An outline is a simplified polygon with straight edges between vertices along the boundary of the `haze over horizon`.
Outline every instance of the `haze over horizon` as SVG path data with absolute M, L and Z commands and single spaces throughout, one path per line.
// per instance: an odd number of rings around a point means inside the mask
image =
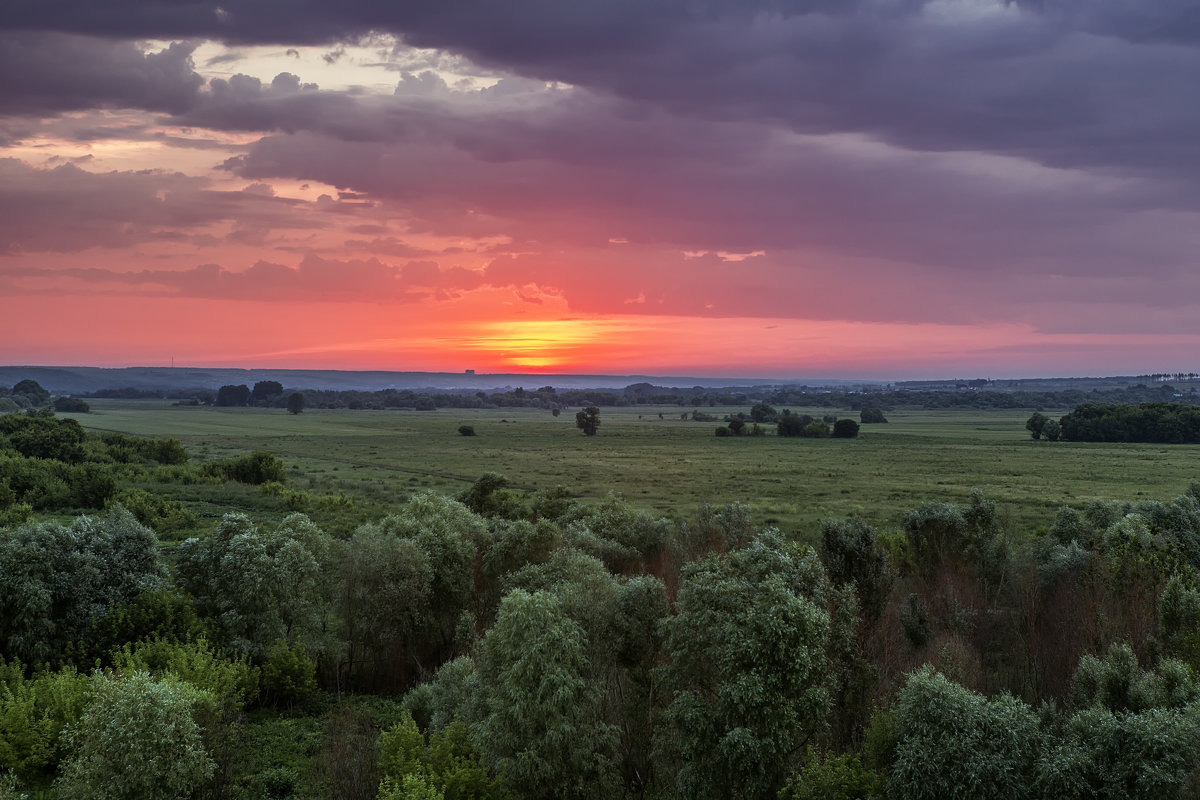
M 150 365 L 547 374 L 766 376 L 866 379 L 1133 375 L 1191 369 L 1200 340 L 1200 110 L 1194 76 L 1200 73 L 1200 10 L 1185 0 L 715 0 L 707 2 L 407 0 L 403 3 L 258 0 L 8 0 L 0 17 L 0 357 L 0 364 Z

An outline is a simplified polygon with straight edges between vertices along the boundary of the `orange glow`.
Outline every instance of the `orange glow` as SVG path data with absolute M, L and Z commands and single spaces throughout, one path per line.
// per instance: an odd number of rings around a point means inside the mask
M 576 319 L 553 319 L 533 320 L 522 319 L 480 323 L 475 326 L 476 332 L 459 343 L 465 351 L 478 353 L 482 358 L 494 360 L 497 368 L 542 371 L 549 371 L 588 362 L 602 349 L 607 333 L 603 328 L 609 327 L 598 320 Z
M 1075 369 L 1100 371 L 1113 354 L 1130 358 L 1150 344 L 1194 349 L 1200 345 L 1198 335 L 1100 337 L 1080 334 L 1045 334 L 1021 324 L 983 326 L 917 325 L 814 320 L 584 315 L 538 307 L 558 316 L 543 319 L 500 316 L 526 310 L 497 302 L 501 293 L 482 289 L 441 305 L 222 301 L 175 298 L 44 296 L 0 297 L 0 318 L 19 336 L 0 336 L 0 363 L 118 366 L 147 365 L 209 366 L 455 372 L 474 368 L 479 374 L 511 372 L 634 375 L 702 375 L 777 378 L 826 377 L 886 378 L 946 374 L 975 375 L 983 363 L 999 374 L 1029 374 L 1030 355 L 1045 347 L 1074 354 Z M 45 325 L 47 319 L 72 319 L 73 326 Z

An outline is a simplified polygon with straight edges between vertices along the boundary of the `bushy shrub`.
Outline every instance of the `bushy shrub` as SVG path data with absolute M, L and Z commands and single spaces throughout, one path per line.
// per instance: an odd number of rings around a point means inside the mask
M 217 699 L 229 698 L 239 705 L 246 705 L 254 701 L 259 695 L 260 671 L 244 656 L 227 657 L 204 640 L 180 643 L 156 638 L 124 645 L 112 655 L 114 667 L 122 672 L 145 671 L 157 678 L 170 676 L 187 683 Z
M 119 491 L 112 500 L 126 509 L 141 523 L 161 533 L 194 528 L 199 522 L 198 517 L 178 502 L 137 488 L 130 488 Z
M 139 671 L 121 675 L 98 674 L 93 683 L 95 698 L 78 721 L 64 736 L 71 754 L 64 760 L 57 786 L 61 795 L 76 800 L 118 800 L 137 797 L 141 800 L 174 800 L 192 795 L 213 773 L 215 764 L 203 745 L 201 730 L 194 717 L 198 706 L 212 699 L 188 684 L 174 680 L 154 680 L 146 671 Z
M 489 775 L 479 751 L 471 744 L 466 724 L 457 720 L 442 729 L 435 728 L 430 731 L 428 741 L 416 725 L 411 714 L 405 710 L 400 721 L 380 735 L 378 746 L 379 769 L 382 775 L 380 798 L 408 798 L 422 796 L 413 792 L 420 788 L 430 796 L 479 800 L 501 800 L 509 797 L 501 778 Z
M 833 425 L 832 436 L 836 438 L 855 438 L 859 433 L 860 427 L 858 423 L 849 418 L 844 418 L 835 421 Z
M 878 774 L 863 765 L 860 759 L 853 754 L 831 755 L 822 760 L 814 750 L 810 749 L 800 773 L 790 779 L 778 796 L 780 800 L 866 800 L 882 796 L 883 782 Z
M 800 436 L 807 438 L 825 438 L 831 436 L 831 430 L 829 424 L 823 421 L 812 421 L 800 431 Z
M 203 465 L 203 473 L 217 477 L 253 485 L 259 485 L 271 481 L 286 482 L 286 470 L 282 461 L 275 455 L 266 451 L 255 451 L 246 455 L 226 460 L 210 462 Z
M 26 780 L 46 775 L 53 771 L 62 756 L 61 733 L 78 720 L 91 696 L 91 685 L 88 678 L 69 665 L 57 671 L 41 670 L 26 678 L 24 665 L 17 661 L 5 662 L 0 658 L 0 772 L 9 771 Z
M 86 413 L 90 412 L 90 407 L 88 403 L 82 399 L 69 397 L 55 397 L 52 403 L 54 411 L 61 413 Z
M 307 700 L 317 691 L 316 664 L 301 645 L 290 646 L 283 639 L 277 641 L 268 654 L 262 668 L 262 693 L 265 701 L 278 706 L 289 707 Z

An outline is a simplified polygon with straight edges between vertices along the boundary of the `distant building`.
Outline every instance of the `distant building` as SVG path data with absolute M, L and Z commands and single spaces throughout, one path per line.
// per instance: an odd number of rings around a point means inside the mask
M 475 370 L 473 369 L 465 369 L 465 374 L 469 375 L 473 375 L 475 374 Z

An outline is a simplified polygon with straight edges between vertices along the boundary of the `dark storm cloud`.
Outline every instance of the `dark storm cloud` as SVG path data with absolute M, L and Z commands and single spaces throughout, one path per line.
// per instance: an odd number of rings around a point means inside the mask
M 261 260 L 244 270 L 233 271 L 216 264 L 204 264 L 191 269 L 120 271 L 103 268 L 74 268 L 54 270 L 11 268 L 0 270 L 0 276 L 20 287 L 22 279 L 36 279 L 36 286 L 19 289 L 23 293 L 53 291 L 60 287 L 64 279 L 95 285 L 123 286 L 148 294 L 213 299 L 327 302 L 418 302 L 436 292 L 459 291 L 479 287 L 484 282 L 481 274 L 459 267 L 441 269 L 432 261 L 412 261 L 400 266 L 386 264 L 376 259 L 358 260 L 330 260 L 307 253 L 296 267 Z
M 40 114 L 79 109 L 132 107 L 156 111 L 177 112 L 193 105 L 204 80 L 193 71 L 191 57 L 194 45 L 176 42 L 160 52 L 145 53 L 132 43 L 56 33 L 4 33 L 0 40 L 0 114 Z
M 300 202 L 251 192 L 225 192 L 206 189 L 206 181 L 176 173 L 153 171 L 92 173 L 70 163 L 48 168 L 36 168 L 16 159 L 0 159 L 0 254 L 20 252 L 73 252 L 93 247 L 112 248 L 135 246 L 147 241 L 160 240 L 222 221 L 234 221 L 242 231 L 313 226 L 319 224 L 314 218 L 300 218 L 294 213 Z
M 247 180 L 295 179 L 329 184 L 340 194 L 296 209 L 304 225 L 374 209 L 359 222 L 395 221 L 395 229 L 364 229 L 346 245 L 399 258 L 426 256 L 407 241 L 425 233 L 502 241 L 486 279 L 496 286 L 559 292 L 575 310 L 962 321 L 1011 318 L 1030 302 L 1144 297 L 1147 308 L 1189 297 L 1200 239 L 1200 89 L 1200 14 L 1194 0 L 808 0 L 511 0 L 348 0 L 232 0 L 206 3 L 189 0 L 8 0 L 0 17 L 0 55 L 6 78 L 0 101 L 9 114 L 126 106 L 163 114 L 160 121 L 197 130 L 268 133 L 224 163 Z M 275 221 L 268 196 L 233 197 L 161 175 L 143 178 L 44 170 L 0 191 L 0 251 L 117 246 L 224 219 L 236 220 L 235 240 L 262 244 Z M 394 96 L 321 90 L 288 72 L 268 82 L 240 74 L 198 87 L 185 43 L 148 56 L 122 40 L 219 38 L 232 43 L 322 44 L 331 58 L 368 32 L 393 33 L 408 45 L 438 48 L 506 77 L 497 85 L 469 92 L 393 53 L 402 70 Z M 257 265 L 244 274 L 213 268 L 174 278 L 173 291 L 245 296 L 277 279 L 295 297 L 311 297 L 335 273 L 353 277 L 357 292 L 408 299 L 413 289 L 393 267 L 370 261 L 351 267 Z M 106 128 L 62 119 L 45 129 L 132 139 L 160 136 L 152 127 Z M 59 236 L 40 218 L 54 213 L 83 221 Z M 0 119 L 0 141 L 19 139 L 28 126 Z M 470 288 L 474 273 L 445 279 L 439 290 Z M 1158 290 L 1130 293 L 1126 275 Z M 769 252 L 742 262 L 719 254 Z M 849 291 L 847 273 L 870 287 Z
M 806 139 L 742 123 L 696 125 L 673 117 L 625 118 L 615 109 L 592 103 L 573 115 L 558 104 L 543 115 L 492 115 L 485 126 L 470 126 L 448 114 L 442 118 L 442 135 L 398 136 L 394 141 L 350 142 L 310 133 L 265 137 L 227 165 L 248 180 L 281 176 L 353 187 L 374 197 L 416 229 L 452 236 L 511 236 L 516 248 L 603 246 L 612 238 L 691 250 L 823 249 L 865 257 L 882 257 L 970 271 L 1040 272 L 1059 259 L 1065 272 L 1120 272 L 1136 265 L 1171 271 L 1189 268 L 1196 236 L 1188 234 L 1187 211 L 1165 212 L 1173 198 L 1154 183 L 1036 167 L 1009 159 L 971 154 L 917 154 L 854 138 Z
M 1199 67 L 1200 13 L 1192 0 L 1049 0 L 1019 3 L 900 0 L 737 0 L 687 1 L 595 0 L 566 3 L 555 0 L 408 0 L 399 4 L 362 0 L 334 4 L 319 0 L 232 0 L 221 2 L 18 0 L 8 4 L 3 24 L 12 29 L 86 30 L 112 36 L 215 37 L 237 42 L 330 43 L 376 31 L 394 33 L 414 45 L 452 50 L 489 66 L 654 103 L 693 115 L 771 121 L 805 132 L 861 131 L 910 148 L 987 150 L 1028 157 L 1045 164 L 1164 170 L 1195 159 L 1194 132 L 1200 122 L 1200 103 L 1188 102 Z

